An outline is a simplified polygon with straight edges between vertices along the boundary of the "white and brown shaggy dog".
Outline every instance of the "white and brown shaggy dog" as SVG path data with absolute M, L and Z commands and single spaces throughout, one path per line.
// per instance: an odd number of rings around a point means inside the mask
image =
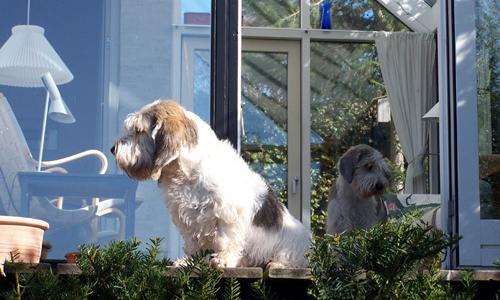
M 381 153 L 368 145 L 361 144 L 352 147 L 343 154 L 339 160 L 338 165 L 339 175 L 335 183 L 331 188 L 328 206 L 327 234 L 339 234 L 343 232 L 349 232 L 356 228 L 367 229 L 375 224 L 387 221 L 387 211 L 383 199 L 383 193 L 385 189 L 389 184 L 390 171 Z
M 228 142 L 219 140 L 209 126 L 196 115 L 186 110 L 173 100 L 158 100 L 129 115 L 124 122 L 124 135 L 117 140 L 115 146 L 111 149 L 119 166 L 131 177 L 138 180 L 157 179 L 159 185 L 165 194 L 166 202 L 174 223 L 178 228 L 185 242 L 184 250 L 187 255 L 191 255 L 200 250 L 214 250 L 216 255 L 210 260 L 212 265 L 223 267 L 250 266 L 263 266 L 271 262 L 273 266 L 306 267 L 305 253 L 310 246 L 310 233 L 299 221 L 295 219 L 281 203 L 275 199 L 265 182 L 257 173 L 253 172 Z

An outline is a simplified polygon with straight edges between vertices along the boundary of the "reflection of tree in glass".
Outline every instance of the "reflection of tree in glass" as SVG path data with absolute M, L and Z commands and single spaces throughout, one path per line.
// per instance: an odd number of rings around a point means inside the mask
M 475 2 L 476 8 L 476 63 L 477 85 L 478 116 L 479 146 L 479 153 L 483 155 L 500 154 L 500 58 L 500 8 L 497 0 L 479 0 Z M 500 217 L 500 174 L 495 173 L 484 177 L 480 181 L 481 219 L 495 219 Z
M 480 151 L 488 153 L 500 153 L 499 134 L 500 136 L 500 118 L 497 117 L 500 113 L 500 17 L 498 1 L 490 0 L 480 0 L 476 2 L 476 61 L 479 120 L 480 143 L 481 147 Z
M 287 27 L 296 28 L 300 26 L 300 9 L 299 0 L 270 0 L 266 1 L 258 0 L 243 0 L 242 4 L 243 26 L 262 27 Z
M 286 54 L 280 53 L 267 53 L 245 52 L 242 56 L 242 78 L 243 116 L 245 124 L 245 131 L 242 137 L 242 155 L 252 168 L 263 176 L 276 194 L 285 203 L 287 198 L 287 115 L 287 82 L 288 76 L 287 71 L 288 63 Z M 254 131 L 258 128 L 259 132 Z
M 206 50 L 195 50 L 194 60 L 195 64 L 194 68 L 195 70 L 194 74 L 193 87 L 193 104 L 194 112 L 199 116 L 206 122 L 209 123 L 210 121 L 210 93 L 209 95 L 210 87 L 210 51 Z
M 248 52 L 243 54 L 242 61 L 242 94 L 272 119 L 277 125 L 286 130 L 287 126 L 287 80 L 288 76 L 287 71 L 288 63 L 286 54 L 274 53 L 256 53 Z
M 248 162 L 253 170 L 262 175 L 275 194 L 282 203 L 286 204 L 288 196 L 287 183 L 288 172 L 286 167 L 288 162 L 286 147 L 277 147 L 273 146 L 269 147 L 261 144 L 256 144 L 253 149 L 247 146 L 245 150 L 242 149 L 242 155 L 244 160 Z

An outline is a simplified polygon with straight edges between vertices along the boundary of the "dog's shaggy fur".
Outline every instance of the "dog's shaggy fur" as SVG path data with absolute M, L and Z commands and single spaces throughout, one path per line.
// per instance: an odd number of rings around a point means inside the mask
M 327 234 L 338 234 L 344 232 L 349 232 L 356 228 L 366 229 L 377 223 L 385 222 L 387 219 L 387 211 L 383 199 L 382 193 L 389 184 L 390 171 L 381 153 L 367 145 L 357 145 L 352 147 L 342 155 L 338 162 L 339 176 L 336 182 L 331 188 L 329 199 L 328 209 Z
M 166 203 L 170 211 L 173 221 L 182 235 L 185 242 L 184 252 L 189 256 L 200 250 L 211 249 L 217 254 L 210 260 L 213 265 L 224 267 L 249 266 L 263 266 L 270 262 L 275 266 L 306 267 L 305 253 L 310 246 L 310 233 L 299 221 L 295 219 L 281 203 L 276 200 L 264 181 L 257 173 L 253 172 L 228 142 L 219 140 L 211 128 L 196 115 L 185 110 L 173 100 L 158 100 L 144 107 L 138 112 L 129 115 L 124 122 L 124 135 L 117 140 L 115 146 L 111 149 L 119 166 L 131 177 L 139 180 L 158 179 L 158 184 L 165 193 Z

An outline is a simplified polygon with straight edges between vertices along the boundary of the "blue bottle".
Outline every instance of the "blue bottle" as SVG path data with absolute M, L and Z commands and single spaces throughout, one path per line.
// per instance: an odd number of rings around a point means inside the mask
M 332 28 L 331 19 L 331 14 L 332 0 L 323 0 L 321 4 L 320 5 L 321 17 L 321 21 L 320 28 L 323 29 L 330 29 Z

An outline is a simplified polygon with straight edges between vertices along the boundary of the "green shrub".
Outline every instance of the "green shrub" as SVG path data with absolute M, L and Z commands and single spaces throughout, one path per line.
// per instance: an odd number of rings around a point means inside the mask
M 310 293 L 315 299 L 473 299 L 475 288 L 471 273 L 464 273 L 463 287 L 458 291 L 440 280 L 439 268 L 441 252 L 457 241 L 430 227 L 415 224 L 415 218 L 404 216 L 401 222 L 391 221 L 385 224 L 378 225 L 367 231 L 356 231 L 352 233 L 315 239 L 308 258 L 313 276 L 313 283 Z M 127 241 L 118 241 L 102 248 L 92 245 L 81 246 L 78 261 L 82 274 L 77 276 L 59 275 L 46 270 L 39 270 L 33 273 L 22 273 L 22 265 L 12 265 L 14 272 L 8 275 L 14 277 L 12 290 L 0 295 L 1 299 L 164 299 L 224 299 L 231 300 L 242 299 L 280 299 L 280 293 L 263 279 L 241 287 L 238 279 L 222 279 L 222 269 L 212 268 L 207 261 L 208 252 L 201 252 L 186 260 L 186 264 L 170 276 L 170 261 L 160 256 L 160 239 L 150 240 L 145 250 L 140 250 L 140 242 L 134 239 Z
M 92 291 L 91 299 L 146 299 L 167 298 L 171 293 L 175 293 L 175 289 L 169 281 L 165 280 L 163 275 L 166 271 L 170 263 L 167 259 L 159 258 L 160 252 L 160 239 L 151 240 L 147 247 L 146 251 L 139 251 L 140 242 L 135 239 L 127 241 L 119 241 L 113 242 L 107 247 L 103 248 L 93 245 L 85 245 L 80 248 L 80 255 L 78 259 L 78 265 L 82 271 L 82 284 L 88 286 Z
M 449 296 L 450 291 L 445 284 L 440 281 L 439 269 L 441 253 L 447 248 L 455 243 L 457 239 L 448 237 L 443 233 L 417 221 L 415 215 L 403 217 L 400 221 L 392 220 L 384 224 L 377 225 L 368 230 L 357 230 L 353 232 L 335 236 L 316 237 L 308 257 L 313 279 L 312 295 L 319 299 L 445 299 Z
M 175 275 L 167 276 L 171 262 L 167 259 L 160 257 L 160 239 L 150 240 L 144 252 L 139 249 L 141 242 L 135 239 L 130 240 L 113 242 L 107 247 L 100 248 L 94 245 L 85 245 L 80 248 L 80 255 L 77 263 L 83 274 L 76 276 L 57 275 L 47 270 L 39 270 L 33 273 L 24 273 L 14 270 L 14 287 L 9 291 L 0 295 L 1 299 L 133 299 L 194 299 L 198 300 L 219 298 L 231 300 L 240 298 L 240 286 L 238 280 L 229 280 L 222 284 L 222 269 L 211 268 L 206 258 L 209 253 L 205 251 L 185 260 L 185 266 L 178 269 Z
M 11 291 L 7 291 L 0 294 L 0 299 L 10 300 L 31 299 L 58 300 L 73 300 L 88 299 L 91 292 L 88 286 L 82 285 L 78 276 L 63 276 L 52 273 L 50 270 L 37 270 L 36 272 L 30 273 L 14 273 L 15 278 L 14 283 L 15 285 Z

